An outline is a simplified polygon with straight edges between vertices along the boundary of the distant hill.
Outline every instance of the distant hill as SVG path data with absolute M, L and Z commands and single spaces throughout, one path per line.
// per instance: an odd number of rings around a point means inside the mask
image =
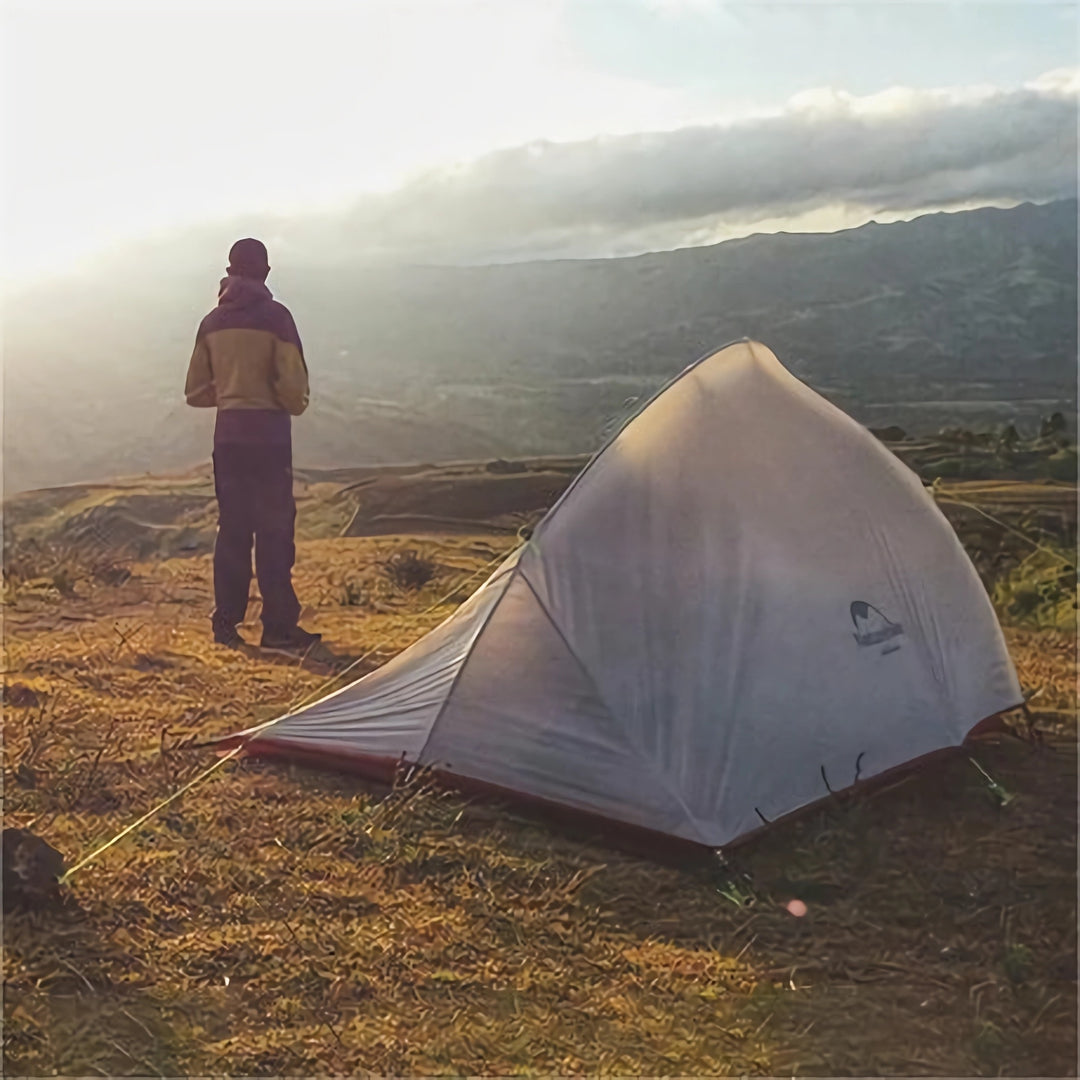
M 270 284 L 297 316 L 312 371 L 314 407 L 296 426 L 297 460 L 308 467 L 588 452 L 639 399 L 707 350 L 746 335 L 765 341 L 802 378 L 867 424 L 895 424 L 919 433 L 956 423 L 976 427 L 1075 409 L 1077 342 L 1077 202 L 931 215 L 906 223 L 867 226 L 833 234 L 777 234 L 630 258 L 469 267 L 281 266 Z M 108 476 L 187 467 L 207 458 L 211 415 L 185 408 L 180 391 L 197 321 L 213 302 L 216 283 L 170 267 L 165 251 L 158 262 L 28 290 L 8 303 L 4 345 L 4 475 L 7 492 Z

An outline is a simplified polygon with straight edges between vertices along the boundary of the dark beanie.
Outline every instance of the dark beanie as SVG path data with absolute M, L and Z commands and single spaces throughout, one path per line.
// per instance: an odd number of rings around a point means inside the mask
M 227 274 L 264 280 L 269 272 L 268 254 L 265 245 L 257 239 L 247 238 L 236 241 L 230 250 Z

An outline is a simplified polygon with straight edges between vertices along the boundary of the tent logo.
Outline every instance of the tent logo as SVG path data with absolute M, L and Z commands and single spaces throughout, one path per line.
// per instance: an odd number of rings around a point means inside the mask
M 874 606 L 862 601 L 856 601 L 851 604 L 850 611 L 852 620 L 855 627 L 854 637 L 859 647 L 869 647 L 880 644 L 890 643 L 882 652 L 882 656 L 900 649 L 900 643 L 892 640 L 903 635 L 903 627 L 887 618 Z

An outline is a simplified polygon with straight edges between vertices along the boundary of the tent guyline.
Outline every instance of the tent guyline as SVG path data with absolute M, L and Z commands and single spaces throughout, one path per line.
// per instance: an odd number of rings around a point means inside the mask
M 957 536 L 920 480 L 869 432 L 791 375 L 763 344 L 743 340 L 696 361 L 628 419 L 573 481 L 531 535 L 449 619 L 382 667 L 269 725 L 237 733 L 249 753 L 386 776 L 400 764 L 432 769 L 453 782 L 556 806 L 717 848 L 835 791 L 829 781 L 855 765 L 855 784 L 961 744 L 986 721 L 1024 703 L 990 600 Z
M 99 856 L 147 822 L 183 795 L 193 790 L 235 757 L 244 751 L 249 740 L 245 739 L 222 754 L 216 762 L 154 806 L 107 841 L 96 848 L 70 868 L 59 879 L 61 884 L 67 884 L 75 873 L 83 869 Z M 325 693 L 326 689 L 390 642 L 390 637 L 385 637 L 345 669 L 333 675 L 308 695 L 309 699 Z M 450 592 L 420 613 L 420 617 L 432 613 L 455 596 L 466 585 L 506 557 L 501 554 L 464 579 Z M 294 701 L 287 712 L 252 730 L 251 738 L 257 733 L 268 729 L 291 714 L 306 699 L 301 699 L 299 703 Z M 189 750 L 221 746 L 223 740 L 217 739 L 206 742 L 186 745 L 176 748 Z
M 237 746 L 221 757 L 209 767 L 179 789 L 155 805 L 141 817 L 127 826 L 109 840 L 92 851 L 65 872 L 59 879 L 60 884 L 67 884 L 74 875 L 116 844 L 129 835 L 187 792 L 194 789 L 242 751 L 243 746 Z
M 291 716 L 297 710 L 322 698 L 334 684 L 350 674 L 365 661 L 378 653 L 392 641 L 388 634 L 341 670 L 334 673 L 315 688 L 294 698 L 285 712 L 241 733 L 252 738 Z M 474 579 L 481 576 L 507 557 L 503 552 L 466 577 L 449 592 L 414 617 L 421 618 L 431 614 L 447 603 Z M 183 744 L 176 749 L 193 750 L 219 747 L 224 743 L 231 743 L 239 737 L 232 735 L 195 743 Z M 306 659 L 306 655 L 300 659 L 300 664 Z
M 938 477 L 930 488 L 937 501 L 963 507 L 977 513 L 1006 532 L 1017 537 L 1032 546 L 1037 551 L 1047 555 L 1054 561 L 1068 570 L 1076 572 L 1076 565 L 1059 552 L 1047 547 L 1020 530 L 999 519 L 982 508 L 948 493 L 943 490 Z

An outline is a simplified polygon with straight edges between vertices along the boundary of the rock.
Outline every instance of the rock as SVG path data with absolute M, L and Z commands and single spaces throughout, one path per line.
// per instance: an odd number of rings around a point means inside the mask
M 5 703 L 12 707 L 20 708 L 27 707 L 36 707 L 40 705 L 40 699 L 38 695 L 32 688 L 20 683 L 16 683 L 4 689 L 4 697 Z
M 14 775 L 15 781 L 18 786 L 28 789 L 34 789 L 37 785 L 37 777 L 35 771 L 23 762 L 16 767 Z
M 1077 968 L 1074 956 L 1064 955 L 1056 958 L 1049 965 L 1051 977 L 1064 982 L 1077 982 Z
M 167 660 L 159 657 L 155 657 L 140 653 L 136 657 L 132 665 L 135 670 L 146 673 L 170 669 L 173 665 Z
M 38 908 L 60 901 L 59 877 L 66 871 L 62 854 L 42 839 L 27 830 L 6 827 L 2 834 L 2 861 L 3 907 L 5 911 Z

